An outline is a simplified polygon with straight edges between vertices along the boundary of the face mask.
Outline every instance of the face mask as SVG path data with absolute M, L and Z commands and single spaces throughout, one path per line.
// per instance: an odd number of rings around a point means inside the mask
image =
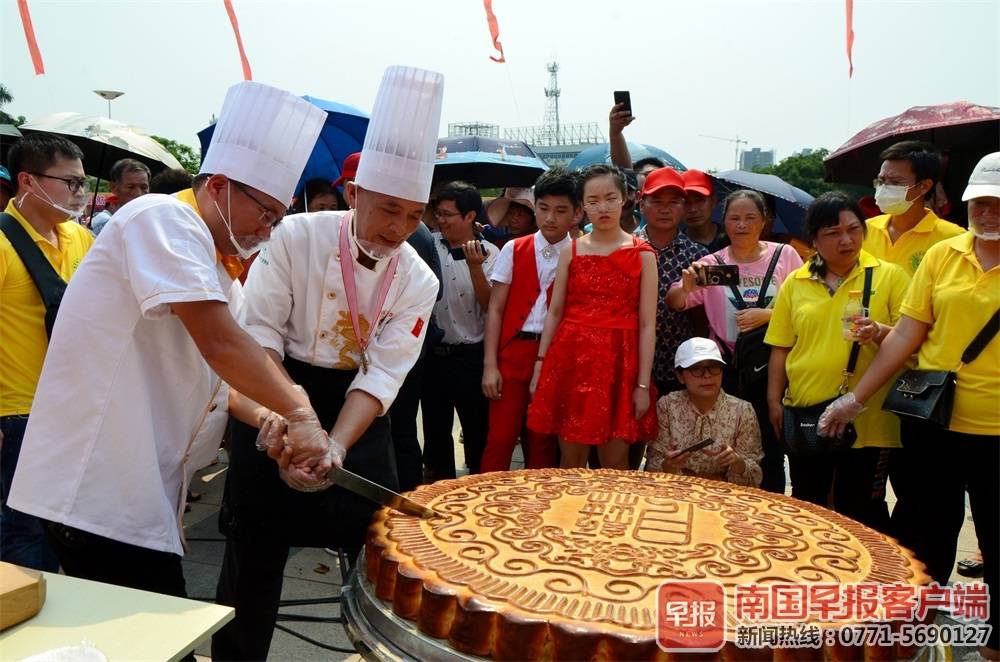
M 44 189 L 38 184 L 37 180 L 34 181 L 38 186 L 38 190 L 45 196 L 44 198 L 33 192 L 26 192 L 25 195 L 31 193 L 50 206 L 75 221 L 79 222 L 86 204 L 85 202 L 81 203 L 78 209 L 68 208 L 55 203 Z M 18 203 L 19 208 L 23 204 L 24 197 L 23 195 Z
M 364 254 L 369 258 L 375 261 L 391 258 L 399 251 L 401 247 L 388 248 L 376 243 L 361 239 L 357 236 L 356 219 L 352 219 L 350 226 L 350 235 L 358 247 L 360 252 Z
M 907 191 L 917 185 L 910 186 L 892 185 L 885 184 L 876 188 L 875 197 L 876 204 L 883 213 L 898 216 L 908 211 L 912 206 L 916 200 L 906 200 Z
M 232 231 L 230 221 L 227 214 L 223 214 L 217 202 L 213 198 L 213 203 L 226 226 L 229 238 L 239 257 L 244 260 L 248 259 L 257 251 L 257 242 L 250 248 L 244 248 L 237 240 Z M 227 183 L 227 209 L 231 216 L 231 188 L 229 183 Z

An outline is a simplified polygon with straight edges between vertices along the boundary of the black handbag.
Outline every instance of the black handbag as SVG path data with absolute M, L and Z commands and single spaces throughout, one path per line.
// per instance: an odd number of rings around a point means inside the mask
M 841 437 L 827 437 L 819 434 L 819 418 L 827 408 L 836 398 L 812 405 L 799 407 L 783 407 L 783 439 L 789 455 L 817 455 L 830 454 L 848 449 L 857 441 L 857 432 L 853 424 L 848 424 Z M 861 348 L 859 343 L 855 341 L 852 345 L 846 369 L 843 373 L 839 394 L 843 395 L 847 392 L 849 379 L 854 373 Z M 873 267 L 866 267 L 862 305 L 867 310 L 870 302 Z
M 733 354 L 734 370 L 737 377 L 738 394 L 745 399 L 750 393 L 766 391 L 767 377 L 767 368 L 770 356 L 770 346 L 763 342 L 769 325 L 765 325 L 741 334 L 736 338 Z M 785 245 L 778 245 L 773 254 L 765 274 L 755 306 L 759 308 L 765 308 L 767 304 L 765 294 Z M 750 307 L 745 301 L 738 287 L 730 285 L 733 296 L 732 300 L 737 310 L 744 310 Z M 726 263 L 716 254 L 715 260 L 720 264 Z
M 7 237 L 32 279 L 42 300 L 45 310 L 44 324 L 47 336 L 50 339 L 61 301 L 67 285 L 55 270 L 44 254 L 17 220 L 9 214 L 0 213 L 0 228 Z
M 943 428 L 949 427 L 957 382 L 957 372 L 945 371 L 907 370 L 899 377 L 883 401 L 882 409 L 893 413 L 905 420 L 933 423 Z M 1000 311 L 997 311 L 969 344 L 963 353 L 961 360 L 962 366 L 975 360 L 1000 329 Z

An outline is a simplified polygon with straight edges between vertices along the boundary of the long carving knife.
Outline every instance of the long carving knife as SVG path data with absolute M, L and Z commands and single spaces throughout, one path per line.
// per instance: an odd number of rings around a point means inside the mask
M 341 468 L 331 470 L 327 477 L 333 484 L 337 485 L 377 503 L 396 510 L 405 514 L 417 516 L 426 519 L 438 516 L 437 512 L 429 508 L 352 472 Z

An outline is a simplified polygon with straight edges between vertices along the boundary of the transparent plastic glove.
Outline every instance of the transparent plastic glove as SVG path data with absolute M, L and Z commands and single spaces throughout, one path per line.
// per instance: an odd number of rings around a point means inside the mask
M 283 481 L 291 487 L 300 491 L 310 492 L 323 490 L 333 485 L 328 477 L 331 471 L 342 466 L 346 453 L 346 449 L 332 434 L 328 439 L 328 446 L 323 458 L 314 464 L 308 465 L 289 463 L 287 467 L 280 469 L 279 473 Z
M 818 423 L 818 433 L 827 437 L 841 437 L 848 424 L 864 411 L 865 407 L 856 401 L 854 394 L 852 392 L 839 397 L 829 405 L 820 417 Z
M 259 417 L 259 430 L 255 445 L 257 451 L 267 451 L 269 456 L 275 459 L 280 455 L 284 445 L 284 439 L 287 429 L 287 421 L 277 413 L 262 408 Z
M 300 408 L 294 410 L 287 415 L 287 435 L 284 443 L 285 449 L 277 460 L 281 469 L 286 469 L 290 463 L 302 468 L 311 468 L 324 459 L 328 451 L 328 438 L 312 408 Z

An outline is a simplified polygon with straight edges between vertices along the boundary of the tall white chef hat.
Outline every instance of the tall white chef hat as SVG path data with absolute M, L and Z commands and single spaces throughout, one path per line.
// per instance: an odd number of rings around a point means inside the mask
M 285 204 L 290 204 L 295 188 L 327 117 L 325 111 L 286 91 L 252 81 L 245 81 L 232 86 L 228 91 L 206 155 L 200 169 L 201 173 L 221 174 L 258 190 Z
M 444 78 L 440 73 L 411 67 L 391 66 L 385 71 L 374 106 L 366 135 L 355 183 L 365 189 L 416 202 L 428 202 L 436 156 L 437 140 L 442 105 Z

